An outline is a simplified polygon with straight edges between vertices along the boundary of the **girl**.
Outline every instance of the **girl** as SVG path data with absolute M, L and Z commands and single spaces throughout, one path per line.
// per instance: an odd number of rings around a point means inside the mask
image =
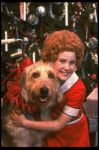
M 88 147 L 90 146 L 89 141 L 89 137 L 87 121 L 82 109 L 83 102 L 85 98 L 86 91 L 85 87 L 80 78 L 76 75 L 75 71 L 77 66 L 80 65 L 83 59 L 84 53 L 84 48 L 83 44 L 79 38 L 75 33 L 69 31 L 63 30 L 61 31 L 56 31 L 49 35 L 46 39 L 44 43 L 44 46 L 42 50 L 42 54 L 41 58 L 44 62 L 48 61 L 53 63 L 53 66 L 56 72 L 61 84 L 61 90 L 63 93 L 63 99 L 59 106 L 55 107 L 52 112 L 53 121 L 31 121 L 26 119 L 24 115 L 18 115 L 17 113 L 13 112 L 12 117 L 13 123 L 14 123 L 18 126 L 22 126 L 22 127 L 34 129 L 36 130 L 47 131 L 51 132 L 46 138 L 44 145 L 46 147 Z

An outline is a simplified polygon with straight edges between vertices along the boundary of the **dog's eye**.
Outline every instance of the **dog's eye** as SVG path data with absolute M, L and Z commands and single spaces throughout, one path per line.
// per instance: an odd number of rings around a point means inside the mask
M 51 73 L 49 73 L 48 77 L 52 79 L 53 77 L 54 79 L 54 75 Z
M 39 73 L 33 73 L 32 77 L 38 78 L 40 76 Z

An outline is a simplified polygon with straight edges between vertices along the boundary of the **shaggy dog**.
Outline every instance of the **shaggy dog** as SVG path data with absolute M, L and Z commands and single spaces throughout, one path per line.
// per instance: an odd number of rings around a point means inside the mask
M 25 68 L 25 69 L 21 76 L 20 80 L 20 84 L 22 88 L 22 92 L 21 94 L 25 103 L 27 104 L 31 103 L 35 103 L 39 108 L 41 119 L 43 121 L 52 120 L 51 115 L 51 108 L 59 103 L 62 99 L 62 95 L 60 91 L 59 90 L 59 83 L 56 75 L 55 72 L 52 67 L 48 64 L 44 63 L 41 61 L 39 61 Z M 9 102 L 5 102 L 3 105 L 2 112 L 1 110 L 2 114 L 1 119 L 2 119 L 1 124 L 2 129 L 1 130 L 2 134 L 1 135 L 1 143 L 3 147 L 42 147 L 43 145 L 44 137 L 45 137 L 47 133 L 46 132 L 33 130 L 27 128 L 17 127 L 13 125 L 11 118 L 11 114 L 12 112 L 15 108 L 16 107 L 15 104 L 10 104 Z M 29 113 L 25 111 L 26 112 L 23 112 L 26 118 L 31 120 L 35 120 L 35 118 L 33 112 Z

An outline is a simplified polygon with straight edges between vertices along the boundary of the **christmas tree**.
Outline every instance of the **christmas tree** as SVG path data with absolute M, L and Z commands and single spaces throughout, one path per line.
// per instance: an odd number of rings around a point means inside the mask
M 76 72 L 78 75 L 83 81 L 86 87 L 87 91 L 86 96 L 95 88 L 98 81 L 98 75 L 97 71 L 98 67 L 98 2 L 11 2 L 13 3 L 7 2 L 1 2 L 1 39 L 5 39 L 6 34 L 8 34 L 6 38 L 10 39 L 14 38 L 23 40 L 20 42 L 16 42 L 8 44 L 1 45 L 1 65 L 3 66 L 1 70 L 1 74 L 2 80 L 17 66 L 14 66 L 15 63 L 22 55 L 24 53 L 33 61 L 35 62 L 39 60 L 40 60 L 41 52 L 45 38 L 51 33 L 58 30 L 67 30 L 75 32 L 81 39 L 84 44 L 85 48 L 85 51 L 84 60 L 80 66 L 78 68 Z

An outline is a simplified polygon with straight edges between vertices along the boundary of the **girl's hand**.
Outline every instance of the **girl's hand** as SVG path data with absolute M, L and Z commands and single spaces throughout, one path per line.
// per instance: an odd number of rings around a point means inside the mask
M 19 127 L 20 125 L 20 127 L 24 127 L 24 123 L 26 120 L 25 116 L 21 113 L 21 111 L 16 109 L 15 111 L 14 109 L 11 115 L 12 121 L 14 125 Z

